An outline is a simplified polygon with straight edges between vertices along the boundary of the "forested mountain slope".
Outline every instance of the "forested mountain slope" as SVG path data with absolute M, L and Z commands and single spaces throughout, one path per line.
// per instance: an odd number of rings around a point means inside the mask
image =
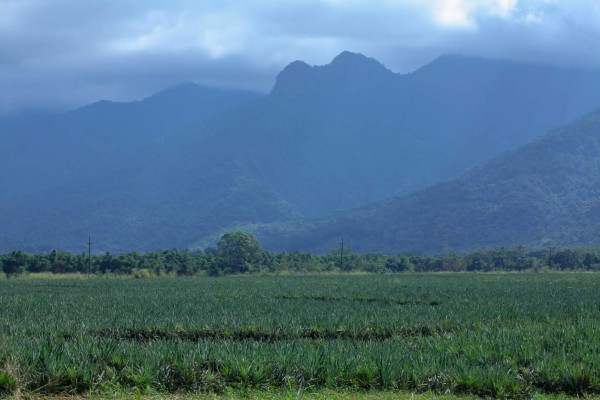
M 523 244 L 535 247 L 554 245 L 582 245 L 597 244 L 600 237 L 600 110 L 548 134 L 518 149 L 501 155 L 455 180 L 439 184 L 406 196 L 387 199 L 364 207 L 341 212 L 332 217 L 300 223 L 258 228 L 259 237 L 266 246 L 274 249 L 323 251 L 336 246 L 342 236 L 348 245 L 357 251 L 410 252 L 442 252 L 446 243 L 452 250 L 466 250 L 505 245 Z

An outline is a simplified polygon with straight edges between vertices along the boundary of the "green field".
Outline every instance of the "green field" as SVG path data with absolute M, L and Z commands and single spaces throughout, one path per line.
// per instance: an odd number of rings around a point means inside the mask
M 263 392 L 300 394 L 321 391 L 345 392 L 386 391 L 447 393 L 497 397 L 529 397 L 534 393 L 600 394 L 600 273 L 569 273 L 343 275 L 317 276 L 253 276 L 135 279 L 131 278 L 49 279 L 9 279 L 0 281 L 0 396 L 18 393 L 104 395 L 135 394 Z

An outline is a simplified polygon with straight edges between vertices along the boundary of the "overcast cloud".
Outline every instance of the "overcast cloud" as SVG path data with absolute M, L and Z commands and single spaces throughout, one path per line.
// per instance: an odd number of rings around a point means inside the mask
M 345 49 L 377 58 L 395 72 L 409 72 L 442 54 L 455 53 L 530 62 L 600 68 L 600 0 L 267 0 L 239 1 L 217 0 L 188 1 L 128 0 L 100 1 L 64 0 L 0 0 L 0 114 L 14 113 L 27 109 L 68 109 L 101 99 L 129 100 L 142 98 L 162 88 L 189 81 L 219 86 L 269 91 L 277 73 L 289 62 L 300 59 L 312 64 L 324 64 Z

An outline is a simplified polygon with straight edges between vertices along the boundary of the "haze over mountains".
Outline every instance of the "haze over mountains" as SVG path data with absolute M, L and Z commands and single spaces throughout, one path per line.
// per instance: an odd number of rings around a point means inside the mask
M 398 197 L 454 177 L 499 153 L 513 148 L 600 106 L 600 73 L 445 55 L 409 75 L 394 74 L 374 59 L 345 51 L 326 66 L 311 67 L 297 60 L 280 72 L 272 92 L 265 96 L 185 85 L 136 103 L 120 104 L 102 102 L 0 135 L 0 143 L 8 155 L 1 160 L 0 181 L 6 189 L 0 197 L 3 212 L 0 218 L 0 250 L 46 250 L 53 248 L 80 251 L 89 233 L 100 250 L 125 251 L 191 246 L 232 227 L 323 217 L 337 210 L 375 203 L 317 221 L 280 224 L 259 230 L 268 248 L 320 251 L 335 246 L 341 235 L 355 240 L 355 250 L 414 251 L 439 251 L 439 235 L 450 234 L 457 246 L 469 247 L 540 241 L 540 230 L 530 226 L 547 213 L 532 192 L 552 199 L 555 208 L 583 205 L 562 200 L 574 187 L 550 188 L 543 176 L 555 163 L 539 163 L 539 176 L 529 174 L 531 155 L 524 150 L 506 155 L 453 181 L 404 197 Z M 570 155 L 577 167 L 560 178 L 569 181 L 584 179 L 598 156 L 591 149 L 589 160 Z M 557 241 L 555 225 L 543 220 L 547 228 L 543 237 Z M 507 180 L 507 167 L 521 170 L 518 183 Z M 522 212 L 500 211 L 521 197 Z M 586 241 L 587 235 L 570 233 L 564 239 L 573 242 Z M 570 135 L 562 135 L 561 149 L 571 149 Z M 497 210 L 496 214 L 475 213 L 480 209 Z M 540 157 L 554 146 L 543 150 L 530 150 Z M 579 133 L 581 121 L 567 130 Z M 516 227 L 523 227 L 521 236 L 512 234 Z M 479 216 L 470 223 L 460 216 Z M 481 228 L 478 241 L 469 236 Z M 582 143 L 596 143 L 586 135 Z M 494 226 L 503 228 L 484 234 Z

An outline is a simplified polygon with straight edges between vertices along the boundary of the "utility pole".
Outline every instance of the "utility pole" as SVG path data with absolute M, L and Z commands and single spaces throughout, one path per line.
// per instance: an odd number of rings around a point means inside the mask
M 444 233 L 444 248 L 443 253 L 444 251 L 443 270 L 445 270 L 446 271 L 450 269 L 450 259 L 448 239 L 449 237 L 448 233 Z
M 340 261 L 340 270 L 343 270 L 343 260 L 344 244 L 344 240 L 343 236 L 341 242 Z
M 553 269 L 552 268 L 553 247 L 551 246 L 550 245 L 549 250 L 548 265 L 549 269 Z
M 91 273 L 91 247 L 92 243 L 91 240 L 91 236 L 89 236 L 88 241 L 88 275 L 92 274 Z

